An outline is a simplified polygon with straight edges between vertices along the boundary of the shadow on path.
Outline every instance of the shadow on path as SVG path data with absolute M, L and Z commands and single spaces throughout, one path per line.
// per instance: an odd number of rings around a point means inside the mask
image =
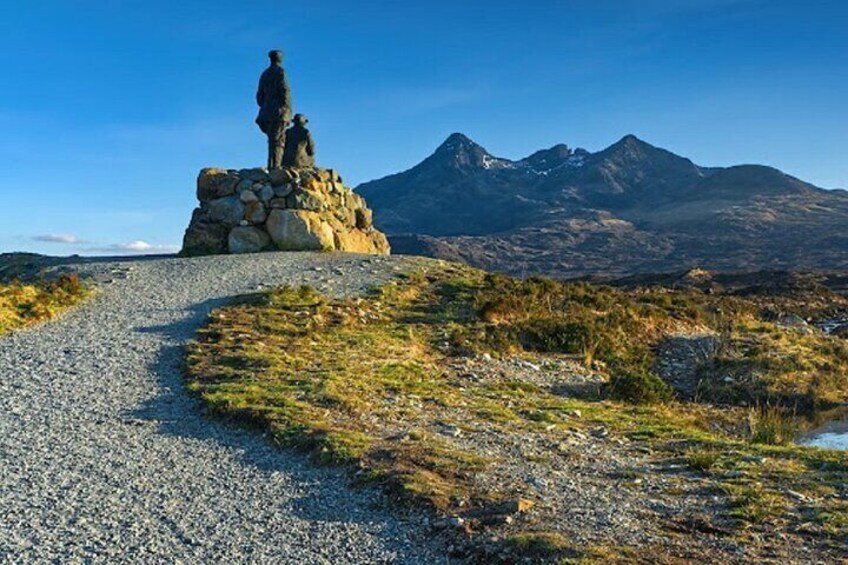
M 345 488 L 352 488 L 349 479 L 344 470 L 330 468 L 311 463 L 307 454 L 277 446 L 261 431 L 233 421 L 217 420 L 205 410 L 200 400 L 186 389 L 182 370 L 186 343 L 206 321 L 211 310 L 238 299 L 238 297 L 223 299 L 210 299 L 191 307 L 184 318 L 169 324 L 137 327 L 134 331 L 161 336 L 163 345 L 148 368 L 159 386 L 160 394 L 150 399 L 132 413 L 129 417 L 154 423 L 159 434 L 205 442 L 212 442 L 229 450 L 242 464 L 259 469 L 265 474 L 280 472 L 290 477 L 294 482 L 306 487 L 305 494 L 295 495 L 287 492 L 286 508 L 304 520 L 315 521 L 368 524 L 390 518 L 388 508 L 380 508 L 381 497 L 377 491 L 363 493 L 361 488 L 355 499 L 362 499 L 362 494 L 368 494 L 364 507 L 357 507 L 353 504 L 339 504 L 340 497 L 346 497 Z

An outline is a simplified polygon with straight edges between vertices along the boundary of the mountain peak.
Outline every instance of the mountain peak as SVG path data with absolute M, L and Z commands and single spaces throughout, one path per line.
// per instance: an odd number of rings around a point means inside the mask
M 457 132 L 450 135 L 435 151 L 428 161 L 434 162 L 458 169 L 465 169 L 482 168 L 486 169 L 497 168 L 508 168 L 512 162 L 494 157 L 481 146 L 462 133 Z
M 467 136 L 460 132 L 455 132 L 450 134 L 443 144 L 460 143 L 477 144 Z
M 543 149 L 535 152 L 522 160 L 528 163 L 542 161 L 546 162 L 553 161 L 560 161 L 567 158 L 572 155 L 572 150 L 565 144 L 557 144 L 547 149 Z
M 640 139 L 636 136 L 632 134 L 627 134 L 614 144 L 613 143 L 613 147 L 629 147 L 631 148 L 644 147 L 653 148 L 650 144 Z
M 462 133 L 456 132 L 449 135 L 446 139 L 435 151 L 436 154 L 454 154 L 465 151 L 477 151 L 479 150 L 486 153 L 484 148 Z
M 627 134 L 618 141 L 597 154 L 606 158 L 623 159 L 630 162 L 648 159 L 659 159 L 665 161 L 670 160 L 684 162 L 691 165 L 691 161 L 676 155 L 642 140 L 632 134 Z

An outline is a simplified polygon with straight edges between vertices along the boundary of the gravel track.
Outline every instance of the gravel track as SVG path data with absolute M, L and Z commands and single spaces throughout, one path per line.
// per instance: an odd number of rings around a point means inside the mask
M 183 344 L 193 336 L 211 310 L 236 295 L 284 283 L 308 283 L 335 294 L 352 294 L 410 268 L 412 259 L 331 254 L 277 253 L 260 255 L 94 261 L 65 266 L 101 282 L 96 296 L 53 322 L 0 338 L 0 563 L 76 562 L 189 563 L 444 563 L 418 530 L 385 509 L 380 494 L 370 489 L 351 490 L 342 472 L 311 465 L 299 454 L 277 449 L 259 435 L 204 418 L 196 400 L 185 392 L 180 371 Z

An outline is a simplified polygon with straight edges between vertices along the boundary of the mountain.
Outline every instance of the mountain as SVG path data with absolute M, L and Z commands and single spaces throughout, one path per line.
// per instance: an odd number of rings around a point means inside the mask
M 407 171 L 362 184 L 356 189 L 374 210 L 376 226 L 389 234 L 394 251 L 448 258 L 507 273 L 569 276 L 602 273 L 613 275 L 700 267 L 721 270 L 783 269 L 835 269 L 848 267 L 848 192 L 841 190 L 825 190 L 769 167 L 754 165 L 726 167 L 700 167 L 690 160 L 629 135 L 597 154 L 560 144 L 515 161 L 494 156 L 463 134 L 453 133 L 431 156 Z

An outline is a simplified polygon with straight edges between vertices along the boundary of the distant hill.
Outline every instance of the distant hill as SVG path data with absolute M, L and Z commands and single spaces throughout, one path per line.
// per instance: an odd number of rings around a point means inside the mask
M 700 167 L 689 160 L 629 135 L 597 154 L 559 144 L 516 161 L 495 157 L 465 135 L 454 133 L 422 163 L 406 171 L 363 184 L 357 188 L 374 210 L 376 226 L 390 235 L 393 251 L 460 260 L 481 267 L 520 275 L 537 273 L 555 276 L 573 276 L 597 273 L 614 275 L 686 269 L 696 266 L 719 270 L 802 269 L 848 269 L 848 191 L 825 190 L 766 166 Z

